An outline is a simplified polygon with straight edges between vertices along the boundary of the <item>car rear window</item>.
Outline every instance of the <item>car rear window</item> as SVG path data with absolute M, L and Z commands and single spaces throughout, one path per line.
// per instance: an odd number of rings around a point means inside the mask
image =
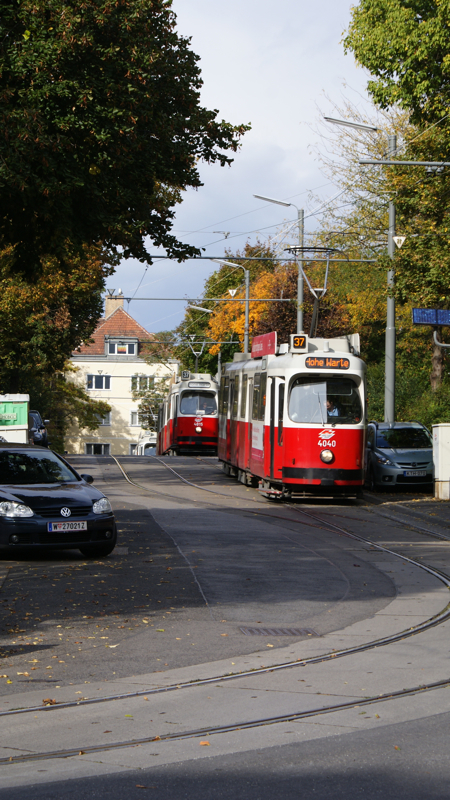
M 419 428 L 396 428 L 394 429 L 377 431 L 377 447 L 384 448 L 398 448 L 415 449 L 432 448 L 432 443 L 431 438 L 429 434 L 425 429 Z
M 28 451 L 16 451 L 0 450 L 0 484 L 15 485 L 46 484 L 52 484 L 64 482 L 73 482 L 77 480 L 76 475 L 54 454 L 50 452 Z

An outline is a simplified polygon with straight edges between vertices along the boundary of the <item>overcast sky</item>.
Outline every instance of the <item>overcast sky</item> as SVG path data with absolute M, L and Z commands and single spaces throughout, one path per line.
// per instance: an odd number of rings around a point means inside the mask
M 317 0 L 309 3 L 293 0 L 229 0 L 226 4 L 211 0 L 173 0 L 173 8 L 177 15 L 179 33 L 192 38 L 192 49 L 199 55 L 203 80 L 202 105 L 219 110 L 219 118 L 234 124 L 250 123 L 253 129 L 246 135 L 231 167 L 200 166 L 204 186 L 197 191 L 189 190 L 177 212 L 174 231 L 178 238 L 206 249 L 206 255 L 221 256 L 226 246 L 234 250 L 276 232 L 284 221 L 297 219 L 296 209 L 267 204 L 252 197 L 256 193 L 289 201 L 305 209 L 305 231 L 314 230 L 318 223 L 318 215 L 306 216 L 318 206 L 308 195 L 311 190 L 325 199 L 337 191 L 322 174 L 310 149 L 317 137 L 311 129 L 321 112 L 332 112 L 330 102 L 349 97 L 356 104 L 365 105 L 366 73 L 355 65 L 353 55 L 343 55 L 342 36 L 350 20 L 350 0 Z M 177 263 L 163 260 L 148 267 L 128 259 L 107 282 L 108 289 L 122 289 L 126 297 L 201 297 L 205 278 L 218 266 L 208 261 Z M 124 307 L 148 330 L 154 332 L 174 328 L 184 316 L 185 302 L 134 301 Z

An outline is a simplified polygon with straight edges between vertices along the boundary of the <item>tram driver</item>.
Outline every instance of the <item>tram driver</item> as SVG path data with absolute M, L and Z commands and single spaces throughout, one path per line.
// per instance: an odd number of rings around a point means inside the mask
M 338 408 L 335 404 L 333 399 L 329 397 L 326 401 L 327 416 L 330 417 L 335 417 L 340 416 L 340 412 Z

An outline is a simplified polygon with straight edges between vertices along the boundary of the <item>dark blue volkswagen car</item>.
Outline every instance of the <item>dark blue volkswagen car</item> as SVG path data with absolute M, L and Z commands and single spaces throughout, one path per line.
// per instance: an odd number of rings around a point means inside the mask
M 10 550 L 24 547 L 36 549 L 49 548 L 79 549 L 85 557 L 103 557 L 109 555 L 115 547 L 117 537 L 115 520 L 109 500 L 97 489 L 91 485 L 93 480 L 90 475 L 80 475 L 63 459 L 47 448 L 27 445 L 1 443 L 0 448 L 0 546 Z

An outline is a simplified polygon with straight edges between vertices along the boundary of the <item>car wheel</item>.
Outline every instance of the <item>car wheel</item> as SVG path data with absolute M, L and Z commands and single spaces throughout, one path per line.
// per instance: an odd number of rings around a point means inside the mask
M 116 538 L 112 541 L 98 544 L 87 545 L 79 548 L 80 552 L 87 558 L 99 558 L 108 556 L 112 553 L 116 545 Z

